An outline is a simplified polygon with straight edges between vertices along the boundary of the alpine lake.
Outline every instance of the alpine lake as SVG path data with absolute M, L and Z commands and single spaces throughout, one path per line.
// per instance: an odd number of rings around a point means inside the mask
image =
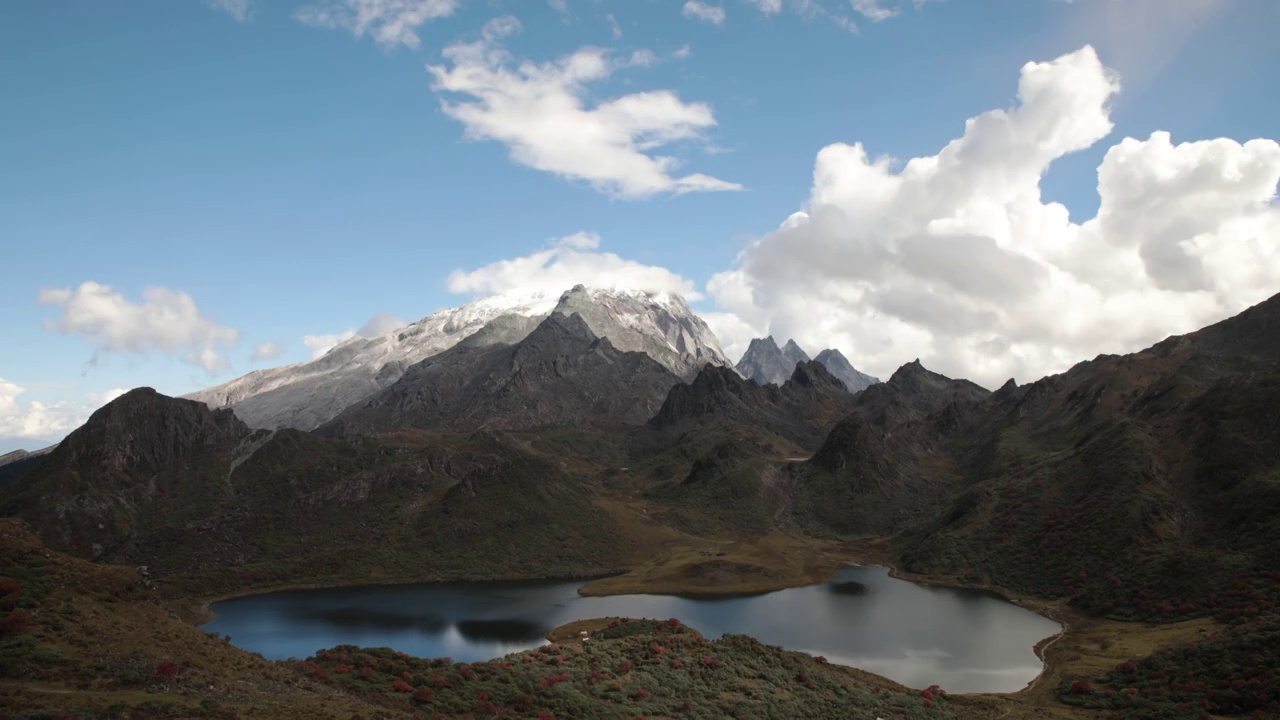
M 663 595 L 579 596 L 580 581 L 428 583 L 282 591 L 227 600 L 210 606 L 216 617 L 202 629 L 231 636 L 233 644 L 271 659 L 305 658 L 322 649 L 344 644 L 390 648 L 423 658 L 447 656 L 462 662 L 480 661 L 539 646 L 551 629 L 575 620 L 601 617 L 678 618 L 712 639 L 726 633 L 748 634 L 763 642 L 826 657 L 828 661 L 860 668 L 919 689 L 936 683 L 951 692 L 1015 692 L 1039 675 L 1043 665 L 1032 649 L 1039 641 L 1061 631 L 1058 623 L 986 592 L 920 585 L 891 577 L 884 567 L 846 567 L 827 582 L 746 597 L 703 599 Z

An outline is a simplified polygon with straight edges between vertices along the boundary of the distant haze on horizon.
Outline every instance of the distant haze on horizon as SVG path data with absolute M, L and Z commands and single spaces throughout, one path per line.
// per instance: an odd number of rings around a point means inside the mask
M 706 321 L 735 362 L 753 337 L 794 338 L 809 354 L 835 347 L 859 370 L 883 378 L 916 357 L 931 370 L 995 388 L 1011 377 L 1024 384 L 1102 353 L 1126 353 L 1223 319 L 1280 291 L 1280 146 L 1276 140 L 1280 95 L 1265 90 L 1279 61 L 1280 4 L 1238 0 L 1036 0 L 999 7 L 949 0 L 655 2 L 464 0 L 179 0 L 151 5 L 54 0 L 0 6 L 0 61 L 25 70 L 0 77 L 9 110 L 0 122 L 0 227 L 7 280 L 1 285 L 0 452 L 54 443 L 124 389 L 146 385 L 176 396 L 262 368 L 308 360 L 347 338 L 388 332 L 440 309 L 500 294 L 561 293 L 576 284 L 679 292 Z

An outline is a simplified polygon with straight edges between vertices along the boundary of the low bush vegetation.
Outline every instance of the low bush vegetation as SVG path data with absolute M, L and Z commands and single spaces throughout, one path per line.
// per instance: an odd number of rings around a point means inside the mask
M 675 620 L 620 620 L 592 634 L 586 642 L 555 643 L 487 662 L 460 664 L 444 659 L 419 659 L 392 650 L 339 646 L 291 664 L 303 675 L 337 686 L 366 701 L 416 711 L 427 717 L 609 718 L 658 717 L 703 718 L 746 717 L 765 719 L 877 717 L 889 719 L 955 717 L 941 688 L 915 691 L 802 654 L 763 644 L 745 635 L 732 635 L 710 642 Z

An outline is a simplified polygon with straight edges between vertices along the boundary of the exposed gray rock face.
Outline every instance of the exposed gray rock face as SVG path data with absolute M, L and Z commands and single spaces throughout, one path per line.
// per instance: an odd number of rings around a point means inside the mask
M 341 411 L 398 381 L 409 367 L 466 341 L 471 348 L 519 343 L 550 313 L 565 315 L 579 314 L 596 337 L 607 337 L 616 350 L 644 352 L 682 379 L 691 379 L 704 364 L 730 365 L 712 332 L 678 295 L 640 291 L 591 289 L 579 285 L 561 295 L 495 296 L 436 313 L 406 327 L 373 338 L 353 337 L 317 359 L 284 367 L 255 371 L 233 381 L 185 396 L 216 408 L 229 407 L 250 427 L 273 429 L 288 427 L 310 431 L 337 416 Z
M 761 339 L 753 339 L 743 357 L 737 365 L 738 373 L 762 385 L 772 384 L 780 386 L 790 378 L 798 363 L 807 362 L 811 359 L 793 340 L 789 340 L 784 347 L 779 348 L 772 336 Z
M 736 367 L 740 374 L 762 385 L 771 384 L 780 386 L 792 376 L 798 364 L 810 362 L 809 355 L 793 340 L 788 340 L 784 346 L 779 348 L 772 336 L 752 340 L 746 352 Z M 849 392 L 858 392 L 881 381 L 876 378 L 860 372 L 836 349 L 825 349 L 814 358 L 845 385 Z
M 794 370 L 794 364 L 811 361 L 811 359 L 808 355 L 793 339 L 789 339 L 782 349 L 783 356 L 788 362 L 793 364 L 792 370 Z
M 471 430 L 483 429 L 524 430 L 544 427 L 589 425 L 640 425 L 658 410 L 671 387 L 682 384 L 681 379 L 645 353 L 620 351 L 609 339 L 596 336 L 579 314 L 552 313 L 519 343 L 474 346 L 468 341 L 410 367 L 396 383 L 345 411 L 318 431 L 332 437 L 379 433 L 405 428 Z
M 608 338 L 617 350 L 645 353 L 682 379 L 690 382 L 706 364 L 733 367 L 706 323 L 691 310 L 683 298 L 676 294 L 592 289 L 578 285 L 562 295 L 554 312 L 563 315 L 579 314 L 596 337 Z
M 815 360 L 823 364 L 831 374 L 842 381 L 850 392 L 858 392 L 880 382 L 878 378 L 859 372 L 838 349 L 825 349 L 816 356 Z
M 499 317 L 506 317 L 502 329 L 496 329 L 486 338 L 493 342 L 515 342 L 529 332 L 555 305 L 555 297 L 531 296 L 518 298 L 498 297 L 483 299 L 461 307 L 442 310 L 405 327 L 373 338 L 353 337 L 313 360 L 277 368 L 255 371 L 227 383 L 184 396 L 215 408 L 230 407 L 250 427 L 271 429 L 290 427 L 309 431 L 332 418 L 348 406 L 397 381 L 407 367 L 456 345 Z

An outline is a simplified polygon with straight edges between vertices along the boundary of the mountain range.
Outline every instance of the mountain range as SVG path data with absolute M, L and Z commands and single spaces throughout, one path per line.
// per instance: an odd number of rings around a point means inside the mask
M 442 310 L 405 327 L 371 338 L 353 337 L 311 361 L 278 368 L 255 371 L 235 380 L 185 396 L 215 407 L 230 407 L 251 427 L 271 429 L 288 428 L 311 430 L 329 421 L 351 405 L 395 384 L 410 367 L 468 340 L 472 348 L 485 344 L 509 344 L 519 342 L 549 315 L 579 315 L 595 337 L 608 338 L 614 349 L 645 353 L 671 373 L 688 381 L 703 364 L 731 365 L 711 331 L 678 294 L 593 288 L 578 285 L 560 295 L 503 295 L 484 298 L 458 308 Z
M 811 358 L 792 338 L 780 349 L 772 336 L 752 340 L 743 356 L 735 367 L 742 376 L 761 384 L 781 385 L 790 378 L 798 363 L 808 362 Z M 842 382 L 850 392 L 857 392 L 880 382 L 877 378 L 861 373 L 836 349 L 824 349 L 814 359 L 826 367 L 828 371 Z
M 1275 653 L 1251 641 L 1277 620 L 1280 597 L 1280 295 L 1222 322 L 1128 355 L 1103 355 L 1023 386 L 1011 380 L 995 392 L 908 361 L 887 379 L 856 390 L 826 362 L 805 359 L 797 344 L 757 340 L 735 371 L 705 327 L 677 297 L 574 288 L 545 312 L 508 312 L 432 331 L 450 346 L 402 367 L 379 361 L 293 366 L 291 382 L 221 407 L 137 388 L 106 405 L 44 457 L 21 457 L 0 492 L 0 515 L 21 518 L 52 549 L 96 561 L 146 566 L 168 587 L 196 596 L 282 584 L 596 575 L 634 569 L 680 556 L 685 576 L 731 583 L 725 573 L 773 578 L 794 556 L 768 567 L 754 554 L 732 562 L 669 550 L 693 538 L 751 548 L 777 536 L 871 548 L 902 572 L 1055 602 L 1079 616 L 1162 623 L 1216 617 L 1220 631 L 1191 640 L 1212 657 Z M 253 427 L 236 406 L 263 408 L 271 398 L 297 401 L 356 370 L 363 395 L 340 408 L 296 402 L 288 412 L 316 420 L 315 429 Z M 407 354 L 408 341 L 356 339 L 329 354 L 353 358 L 375 346 Z M 1187 686 L 1195 707 L 1227 708 L 1221 697 Z M 779 384 L 740 375 L 778 372 L 790 357 L 799 358 Z M 1256 693 L 1238 707 L 1267 708 Z

